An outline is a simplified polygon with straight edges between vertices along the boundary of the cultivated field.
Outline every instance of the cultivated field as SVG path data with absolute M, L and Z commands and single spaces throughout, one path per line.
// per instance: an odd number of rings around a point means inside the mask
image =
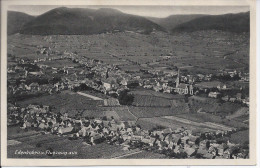
M 248 125 L 241 122 L 235 121 L 237 120 L 232 120 L 224 119 L 219 116 L 214 115 L 206 113 L 193 113 L 189 114 L 178 114 L 175 116 L 182 118 L 197 122 L 211 122 L 221 124 L 228 126 L 238 128 L 240 128 L 245 127 L 243 128 L 248 128 Z
M 83 111 L 83 115 L 86 116 L 96 117 L 100 117 L 100 114 L 97 112 L 100 112 L 99 106 L 103 105 L 103 101 L 101 100 L 91 100 L 93 99 L 78 94 L 74 92 L 66 91 L 59 94 L 55 94 L 43 96 L 25 100 L 23 101 L 19 101 L 18 104 L 22 106 L 26 106 L 30 104 L 38 104 L 47 105 L 53 107 L 52 110 L 54 112 L 59 112 L 63 113 L 67 112 L 70 116 L 74 116 L 78 111 Z
M 155 117 L 153 118 L 140 118 L 137 122 L 141 127 L 141 128 L 145 129 L 150 130 L 159 126 L 166 128 L 171 128 L 174 130 L 178 128 L 184 127 L 191 130 L 203 132 L 216 131 L 215 127 L 214 129 L 209 127 L 205 127 L 205 125 L 203 125 L 203 126 L 198 123 L 194 122 L 189 122 L 189 123 L 181 121 L 174 120 L 162 117 Z
M 247 144 L 249 141 L 249 130 L 244 130 L 246 131 L 240 131 L 231 135 L 231 137 L 230 141 L 234 143 L 237 143 L 242 144 L 246 142 Z
M 124 33 L 93 35 L 72 35 L 68 36 L 64 35 L 42 36 L 19 35 L 19 34 L 9 36 L 8 41 L 8 53 L 12 54 L 18 57 L 26 57 L 30 59 L 35 59 L 39 57 L 47 57 L 44 55 L 36 55 L 37 46 L 42 46 L 49 47 L 57 53 L 61 53 L 65 51 L 77 53 L 78 55 L 103 61 L 106 63 L 117 65 L 123 64 L 127 65 L 129 70 L 134 70 L 138 69 L 136 63 L 140 64 L 152 62 L 155 60 L 164 63 L 162 56 L 169 55 L 172 57 L 165 63 L 170 66 L 187 67 L 185 68 L 192 73 L 215 72 L 219 69 L 230 68 L 244 69 L 244 68 L 248 67 L 249 45 L 249 34 L 235 34 L 226 32 L 214 31 L 202 31 L 200 32 L 186 33 L 171 35 L 159 32 L 150 35 L 146 35 L 135 33 Z

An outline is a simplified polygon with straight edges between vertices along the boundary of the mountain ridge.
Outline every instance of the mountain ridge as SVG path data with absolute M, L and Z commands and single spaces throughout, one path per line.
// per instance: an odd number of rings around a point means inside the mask
M 22 29 L 23 25 L 30 21 L 34 19 L 35 17 L 22 12 L 14 11 L 8 11 L 7 20 L 7 34 L 9 35 L 17 33 Z
M 238 13 L 234 14 L 232 13 L 221 15 L 209 15 L 197 18 L 187 22 L 180 24 L 171 30 L 172 33 L 179 32 L 189 32 L 205 30 L 217 30 L 233 32 L 237 33 L 248 32 L 250 31 L 250 13 L 248 12 L 240 12 L 242 13 Z
M 191 14 L 185 15 L 171 15 L 165 18 L 145 17 L 123 13 L 119 10 L 111 8 L 101 8 L 97 9 L 81 8 L 76 8 L 58 7 L 60 8 L 55 8 L 37 16 L 33 16 L 20 12 L 8 11 L 8 35 L 18 33 L 24 34 L 41 35 L 85 35 L 105 33 L 110 33 L 122 31 L 132 31 L 140 33 L 149 34 L 153 31 L 159 31 L 173 33 L 198 31 L 203 30 L 217 30 L 235 32 L 239 33 L 244 32 L 249 32 L 249 23 L 250 19 L 249 12 L 232 14 L 216 15 Z
M 37 17 L 33 20 L 24 25 L 24 26 L 20 33 L 25 34 L 45 35 L 60 34 L 69 34 L 67 35 L 77 34 L 81 35 L 105 33 L 108 32 L 130 30 L 135 31 L 139 31 L 148 34 L 154 30 L 163 31 L 165 29 L 158 25 L 143 17 L 134 15 L 126 14 L 120 11 L 112 9 L 106 8 L 96 9 L 98 10 L 83 8 L 66 8 L 62 7 L 53 9 Z

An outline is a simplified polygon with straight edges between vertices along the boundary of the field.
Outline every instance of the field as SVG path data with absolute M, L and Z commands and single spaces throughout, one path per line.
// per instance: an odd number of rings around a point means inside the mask
M 238 118 L 242 116 L 245 116 L 249 114 L 249 108 L 248 107 L 244 107 L 236 111 L 231 115 L 227 116 L 226 118 L 230 119 L 234 119 Z
M 198 32 L 177 34 L 173 35 L 159 32 L 150 35 L 146 35 L 135 33 L 127 33 L 123 32 L 114 34 L 107 34 L 80 36 L 82 35 L 62 35 L 40 36 L 21 35 L 17 34 L 8 37 L 8 53 L 12 54 L 18 57 L 26 57 L 30 59 L 35 59 L 39 57 L 47 57 L 44 55 L 36 55 L 37 46 L 41 46 L 50 47 L 53 52 L 60 53 L 65 51 L 76 53 L 82 57 L 97 59 L 109 64 L 120 65 L 127 65 L 130 71 L 138 69 L 137 64 L 149 63 L 155 61 L 162 62 L 165 64 L 164 59 L 159 56 L 171 55 L 171 59 L 167 60 L 167 65 L 171 66 L 186 67 L 187 70 L 192 73 L 207 73 L 216 72 L 218 69 L 231 68 L 243 69 L 248 67 L 249 57 L 249 34 L 243 34 L 240 35 L 226 32 L 214 31 L 200 31 Z
M 171 100 L 163 98 L 147 95 L 134 95 L 134 99 L 133 104 L 135 106 L 144 106 L 161 107 L 169 107 L 173 104 L 171 104 Z
M 248 128 L 248 125 L 241 122 L 235 121 L 237 120 L 232 120 L 224 119 L 219 116 L 214 115 L 206 113 L 192 113 L 190 114 L 178 114 L 175 116 L 182 118 L 197 122 L 211 122 L 226 125 L 232 127 L 238 128 L 242 128 L 243 127 Z
M 162 117 L 146 118 L 141 118 L 136 122 L 141 125 L 142 128 L 147 129 L 151 129 L 157 126 L 169 127 L 175 129 L 182 127 L 185 127 L 191 130 L 201 131 L 203 132 L 221 130 L 232 130 L 233 128 L 224 124 L 220 123 L 216 123 L 212 121 L 208 120 L 198 120 L 196 121 L 188 119 L 183 118 L 178 116 L 179 117 L 173 116 L 166 116 Z
M 235 133 L 231 135 L 231 137 L 230 141 L 234 143 L 237 143 L 242 144 L 246 142 L 248 143 L 249 141 L 249 130 L 244 130 L 246 131 L 240 131 Z
M 93 99 L 83 96 L 82 96 L 74 92 L 66 91 L 63 92 L 59 94 L 56 94 L 48 95 L 30 99 L 25 100 L 17 102 L 18 104 L 22 106 L 26 106 L 30 104 L 40 104 L 47 105 L 53 107 L 53 112 L 59 112 L 63 113 L 68 112 L 69 116 L 73 116 L 79 111 L 84 111 L 83 115 L 96 117 L 100 117 L 99 111 L 99 105 L 103 105 L 103 101 L 95 100 L 91 100 Z
M 52 107 L 53 107 L 53 112 L 58 112 L 65 113 L 67 112 L 69 116 L 75 116 L 78 112 L 82 112 L 82 116 L 85 117 L 93 117 L 97 118 L 106 116 L 110 119 L 112 115 L 116 120 L 123 121 L 131 121 L 136 120 L 135 116 L 129 112 L 128 107 L 124 106 L 114 106 L 116 107 L 102 106 L 104 105 L 103 100 L 93 100 L 92 98 L 84 96 L 81 95 L 71 91 L 64 91 L 58 94 L 47 95 L 30 99 L 19 101 L 18 104 L 24 107 L 30 104 L 37 104 L 48 105 Z M 88 94 L 95 95 L 95 92 L 90 92 L 86 91 L 88 92 L 83 92 Z M 99 97 L 106 98 L 106 96 L 102 96 L 101 94 L 96 95 Z
M 203 126 L 200 126 L 199 123 L 193 122 L 192 124 L 190 121 L 190 123 L 179 121 L 174 120 L 166 118 L 160 117 L 155 117 L 153 118 L 140 118 L 137 122 L 141 127 L 143 129 L 150 130 L 159 126 L 166 128 L 171 128 L 174 130 L 178 128 L 184 127 L 191 130 L 203 132 L 214 131 L 217 129 L 215 129 Z
M 112 107 L 106 106 L 105 107 L 101 107 L 99 108 L 103 111 L 103 115 L 109 117 L 107 118 L 111 118 L 111 116 L 113 116 L 115 120 L 124 121 L 132 121 L 136 120 L 136 118 L 133 114 L 129 113 L 131 112 L 129 111 L 127 106 L 116 106 Z
M 162 98 L 168 99 L 173 100 L 171 99 L 176 99 L 180 100 L 185 98 L 184 97 L 183 95 L 175 95 L 167 93 L 157 92 L 155 91 L 142 88 L 136 88 L 138 89 L 134 89 L 130 91 L 130 94 L 143 96 L 147 95 L 148 96 L 152 96 Z
M 241 105 L 237 103 L 225 102 L 223 103 L 221 102 L 217 99 L 205 97 L 191 96 L 193 97 L 189 97 L 189 102 L 188 100 L 189 105 L 192 110 L 192 112 L 196 112 L 198 111 L 212 113 L 218 113 L 222 115 L 229 115 L 234 113 L 242 108 L 242 105 Z

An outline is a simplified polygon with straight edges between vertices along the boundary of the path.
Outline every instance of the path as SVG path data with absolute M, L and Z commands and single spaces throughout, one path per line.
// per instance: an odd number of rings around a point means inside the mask
M 81 92 L 77 92 L 77 94 L 90 98 L 94 100 L 104 100 L 98 97 L 94 96 Z
M 128 106 L 126 106 L 128 111 L 136 120 L 137 122 L 138 118 L 139 117 L 137 117 L 130 111 Z

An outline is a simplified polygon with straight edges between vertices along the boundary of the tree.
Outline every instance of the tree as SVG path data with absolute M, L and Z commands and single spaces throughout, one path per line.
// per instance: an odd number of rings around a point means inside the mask
M 128 94 L 128 93 L 125 89 L 123 92 L 122 90 L 119 94 L 118 99 L 120 104 L 123 105 L 131 105 L 133 103 L 134 97 L 133 95 Z
M 200 144 L 200 139 L 198 137 L 195 141 L 195 144 L 198 145 Z
M 210 146 L 210 142 L 208 140 L 206 143 L 206 147 L 208 150 Z

